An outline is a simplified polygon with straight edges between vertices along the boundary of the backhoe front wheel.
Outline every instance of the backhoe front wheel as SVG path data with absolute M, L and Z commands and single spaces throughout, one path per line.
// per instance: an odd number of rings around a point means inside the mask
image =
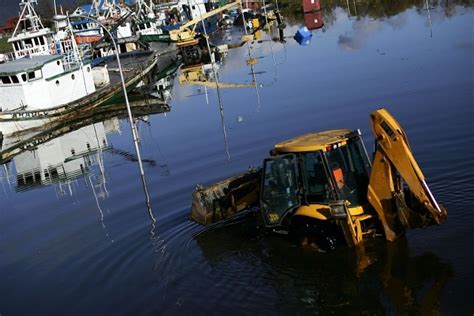
M 338 227 L 330 223 L 309 219 L 308 220 L 300 221 L 296 225 L 292 225 L 292 228 L 290 234 L 293 240 L 303 247 L 308 247 L 320 250 L 321 251 L 329 251 L 334 250 L 339 243 L 340 237 L 337 229 Z

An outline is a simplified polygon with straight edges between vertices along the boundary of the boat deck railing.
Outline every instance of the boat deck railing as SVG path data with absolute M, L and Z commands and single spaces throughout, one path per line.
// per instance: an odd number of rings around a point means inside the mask
M 19 50 L 5 54 L 7 57 L 9 61 L 29 56 L 42 55 L 46 55 L 50 54 L 50 49 L 48 45 L 38 45 L 40 46 L 35 46 L 29 47 Z
M 51 44 L 51 48 L 52 50 L 51 55 L 63 55 L 63 63 L 66 70 L 76 67 L 81 61 L 79 53 L 75 47 L 77 47 L 72 39 L 67 39 L 65 40 L 57 41 Z
M 79 53 L 75 50 L 75 46 L 72 39 L 66 39 L 53 42 L 48 45 L 41 45 L 30 47 L 12 52 L 7 53 L 3 54 L 3 61 L 6 62 L 15 60 L 30 56 L 49 55 L 64 55 L 63 62 L 66 69 L 72 68 L 80 62 Z

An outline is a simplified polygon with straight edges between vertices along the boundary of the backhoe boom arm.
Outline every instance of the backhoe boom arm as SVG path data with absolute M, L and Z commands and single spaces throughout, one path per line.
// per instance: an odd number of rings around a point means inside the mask
M 173 41 L 181 41 L 192 40 L 196 35 L 195 30 L 197 25 L 202 21 L 208 18 L 233 7 L 241 4 L 241 0 L 238 0 L 231 3 L 222 6 L 209 12 L 203 13 L 184 24 L 178 29 L 170 31 L 170 39 Z
M 368 189 L 368 200 L 375 209 L 383 225 L 387 240 L 393 240 L 407 228 L 422 227 L 433 224 L 440 224 L 447 216 L 447 211 L 438 204 L 428 187 L 423 174 L 412 153 L 405 133 L 397 121 L 384 109 L 379 109 L 371 114 L 372 129 L 376 140 L 376 147 Z M 414 198 L 414 205 L 407 206 L 407 198 L 403 191 L 402 178 Z

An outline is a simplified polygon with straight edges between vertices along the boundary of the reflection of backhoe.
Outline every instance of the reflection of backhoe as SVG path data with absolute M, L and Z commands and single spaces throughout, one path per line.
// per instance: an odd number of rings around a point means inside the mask
M 323 248 L 333 249 L 338 241 L 345 241 L 349 246 L 357 245 L 367 238 L 382 236 L 391 241 L 403 234 L 405 228 L 423 227 L 434 224 L 440 224 L 447 216 L 447 211 L 438 205 L 424 180 L 424 176 L 411 152 L 406 135 L 396 120 L 384 108 L 371 113 L 372 128 L 376 139 L 376 148 L 371 166 L 359 131 L 335 130 L 299 136 L 276 145 L 271 152 L 272 157 L 264 160 L 262 169 L 250 171 L 242 175 L 228 179 L 206 188 L 198 188 L 193 194 L 191 218 L 201 224 L 207 224 L 230 216 L 237 212 L 257 206 L 260 210 L 265 226 L 274 231 L 304 236 L 305 241 Z
M 178 78 L 180 84 L 184 84 L 197 85 L 204 86 L 210 88 L 250 88 L 255 87 L 255 83 L 249 84 L 227 83 L 218 82 L 210 80 L 208 80 L 208 76 L 206 76 L 204 68 L 207 65 L 202 65 L 197 65 L 180 68 L 182 69 Z

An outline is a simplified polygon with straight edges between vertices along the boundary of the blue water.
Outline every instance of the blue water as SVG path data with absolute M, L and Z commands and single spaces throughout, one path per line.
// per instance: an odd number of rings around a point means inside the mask
M 155 163 L 144 163 L 155 224 L 151 220 L 145 202 L 137 162 L 109 149 L 92 158 L 90 170 L 85 176 L 29 188 L 19 185 L 17 179 L 18 158 L 0 167 L 0 315 L 44 314 L 67 315 L 141 314 L 152 315 L 245 313 L 260 314 L 398 314 L 415 313 L 472 314 L 474 304 L 470 298 L 474 282 L 473 229 L 474 225 L 473 120 L 474 41 L 472 9 L 456 6 L 448 17 L 443 6 L 430 9 L 431 31 L 427 10 L 410 8 L 390 17 L 376 18 L 364 14 L 360 4 L 358 17 L 344 6 L 332 10 L 323 29 L 314 30 L 309 46 L 300 46 L 291 38 L 303 22 L 288 22 L 286 44 L 268 41 L 252 44 L 251 55 L 259 58 L 256 66 L 258 92 L 253 88 L 221 90 L 226 140 L 224 135 L 216 90 L 208 89 L 209 105 L 202 87 L 173 85 L 170 113 L 150 115 L 148 123 L 139 122 L 142 157 Z M 262 233 L 253 214 L 228 224 L 206 229 L 188 220 L 192 192 L 197 183 L 208 184 L 260 164 L 274 143 L 306 132 L 340 128 L 361 129 L 368 151 L 372 150 L 373 137 L 369 126 L 369 113 L 380 107 L 386 107 L 406 130 L 413 152 L 439 202 L 448 209 L 448 221 L 442 225 L 408 232 L 406 238 L 395 243 L 375 242 L 368 251 L 372 264 L 361 270 L 356 252 L 346 248 L 327 253 L 296 247 L 283 238 Z M 250 83 L 252 79 L 247 64 L 248 50 L 246 46 L 231 51 L 220 68 L 220 81 L 228 83 Z M 120 120 L 120 131 L 111 127 L 105 138 L 111 147 L 134 154 L 128 121 Z M 84 130 L 72 137 L 79 140 L 87 134 Z M 103 159 L 104 178 L 97 160 Z

